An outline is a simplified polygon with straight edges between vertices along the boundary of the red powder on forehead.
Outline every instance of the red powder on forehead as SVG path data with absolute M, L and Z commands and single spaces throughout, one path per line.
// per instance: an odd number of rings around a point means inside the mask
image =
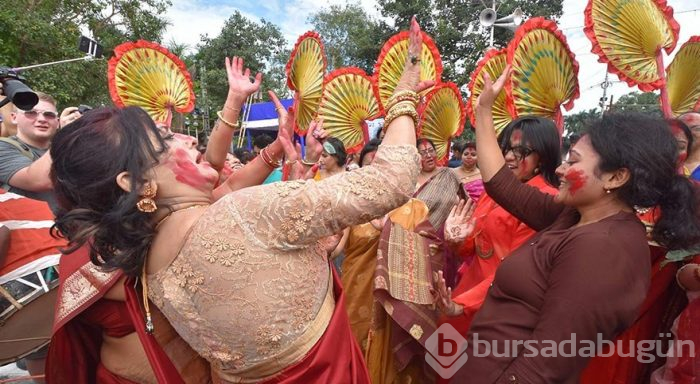
M 520 130 L 516 130 L 512 132 L 511 138 L 511 142 L 514 143 L 518 144 L 522 144 L 522 131 Z
M 569 185 L 569 190 L 572 196 L 581 189 L 585 184 L 587 180 L 587 177 L 582 170 L 570 170 L 563 176 Z
M 207 177 L 201 174 L 195 163 L 193 163 L 186 151 L 180 148 L 176 149 L 171 161 L 167 164 L 176 176 L 176 180 L 183 183 L 199 189 L 204 189 L 209 181 Z

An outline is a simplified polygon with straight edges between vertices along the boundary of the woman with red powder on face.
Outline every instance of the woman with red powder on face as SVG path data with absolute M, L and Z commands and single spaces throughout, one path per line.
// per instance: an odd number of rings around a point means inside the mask
M 551 196 L 520 182 L 506 166 L 506 162 L 499 150 L 493 124 L 492 107 L 497 94 L 502 90 L 510 71 L 509 66 L 494 84 L 485 74 L 485 87 L 477 102 L 476 127 L 480 165 L 487 193 L 499 204 L 538 232 L 501 263 L 482 307 L 473 320 L 467 336 L 467 361 L 452 378 L 453 382 L 486 383 L 575 383 L 592 354 L 598 339 L 609 341 L 634 322 L 649 288 L 650 258 L 645 229 L 634 212 L 634 206 L 647 207 L 660 206 L 662 212 L 652 232 L 653 240 L 670 249 L 684 249 L 700 244 L 700 219 L 696 205 L 697 193 L 689 181 L 676 173 L 677 145 L 665 122 L 643 115 L 606 115 L 604 119 L 594 123 L 570 151 L 567 160 L 556 170 L 561 182 L 557 196 Z M 450 308 L 453 304 L 444 281 L 438 281 L 439 306 Z M 565 352 L 550 353 L 552 344 Z M 484 344 L 490 345 L 491 354 L 484 350 Z
M 483 183 L 481 179 L 481 175 L 477 165 L 476 143 L 472 142 L 465 143 L 461 152 L 461 166 L 452 169 L 462 185 L 468 197 L 476 203 L 484 192 Z
M 264 382 L 287 383 L 329 382 L 368 383 L 367 373 L 344 311 L 344 296 L 320 240 L 343 228 L 377 218 L 406 202 L 414 189 L 418 170 L 418 157 L 415 147 L 415 107 L 419 99 L 418 93 L 434 84 L 430 82 L 419 83 L 421 38 L 420 28 L 413 19 L 409 36 L 409 54 L 388 114 L 393 117 L 373 164 L 356 171 L 346 172 L 318 182 L 281 182 L 228 193 L 217 200 L 212 191 L 219 176 L 215 170 L 198 160 L 196 149 L 171 136 L 161 136 L 141 108 L 96 110 L 101 119 L 78 122 L 61 130 L 52 143 L 52 173 L 58 195 L 72 200 L 74 208 L 56 217 L 56 225 L 77 248 L 89 241 L 92 261 L 122 270 L 131 277 L 141 276 L 144 293 L 158 306 L 175 330 L 196 352 L 210 363 L 214 382 Z M 291 129 L 294 120 L 272 93 L 280 118 L 280 129 Z M 266 147 L 258 156 L 271 168 L 277 168 L 282 153 L 268 152 Z M 193 166 L 205 184 L 185 183 L 180 173 Z M 81 143 L 105 155 L 82 162 Z
M 454 305 L 440 320 L 441 323 L 449 323 L 462 334 L 466 333 L 474 315 L 482 305 L 494 275 L 501 261 L 533 235 L 535 231 L 496 203 L 488 194 L 484 194 L 475 206 L 473 216 L 476 225 L 469 235 L 461 230 L 469 208 L 462 202 L 452 212 L 445 225 L 444 236 L 448 243 L 466 262 L 461 269 L 462 275 L 452 293 Z M 518 180 L 545 193 L 555 194 L 559 181 L 555 171 L 561 162 L 559 134 L 552 120 L 536 117 L 522 117 L 515 120 L 503 130 L 500 141 L 507 168 L 511 170 Z
M 154 333 L 156 345 L 143 345 L 144 341 L 136 334 L 143 329 L 142 321 L 134 322 L 133 316 L 141 317 L 140 313 L 131 313 L 126 304 L 125 277 L 121 270 L 106 271 L 90 262 L 89 247 L 85 246 L 61 258 L 61 278 L 52 339 L 47 360 L 46 378 L 48 383 L 118 383 L 153 382 L 157 379 L 172 382 L 182 379 L 185 383 L 201 383 L 210 381 L 209 365 L 180 338 L 161 313 L 153 308 Z M 187 149 L 197 148 L 197 138 L 169 131 L 169 127 L 159 126 L 158 132 L 183 144 L 173 155 L 169 164 L 178 182 L 198 189 L 208 180 L 199 161 L 193 163 Z M 231 122 L 237 119 L 234 106 L 238 106 L 260 86 L 260 78 L 251 83 L 240 58 L 226 61 L 230 95 L 226 101 L 224 119 Z M 225 179 L 215 195 L 223 196 L 226 192 L 260 184 L 272 169 L 260 159 L 256 159 L 238 171 L 233 178 Z M 228 144 L 216 145 L 219 140 L 230 140 L 232 129 L 219 120 L 211 137 L 208 153 L 216 158 L 215 151 L 226 151 Z M 83 117 L 81 123 L 88 123 L 105 116 L 103 111 L 95 110 Z M 59 194 L 64 210 L 72 209 L 75 204 L 72 195 Z M 161 360 L 149 362 L 145 350 L 157 350 Z M 271 151 L 281 151 L 280 139 L 271 144 Z M 291 131 L 282 129 L 279 137 L 291 136 Z M 66 356 L 71 356 L 70 364 L 66 363 Z M 156 358 L 152 353 L 149 358 Z

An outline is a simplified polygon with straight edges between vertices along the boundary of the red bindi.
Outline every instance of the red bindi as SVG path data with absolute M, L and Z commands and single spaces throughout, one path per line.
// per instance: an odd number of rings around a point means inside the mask
M 581 189 L 585 184 L 587 180 L 587 177 L 582 170 L 569 170 L 564 176 L 565 180 L 568 182 L 571 195 L 573 195 Z

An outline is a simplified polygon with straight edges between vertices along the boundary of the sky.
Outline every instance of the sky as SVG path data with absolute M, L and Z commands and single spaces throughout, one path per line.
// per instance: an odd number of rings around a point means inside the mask
M 278 25 L 291 47 L 299 36 L 312 28 L 306 19 L 320 8 L 336 4 L 343 5 L 348 0 L 326 0 L 322 2 L 314 0 L 285 1 L 275 0 L 172 0 L 172 5 L 165 16 L 171 24 L 165 34 L 165 42 L 173 41 L 186 44 L 193 50 L 200 41 L 200 35 L 206 34 L 214 38 L 220 31 L 226 19 L 236 10 L 252 20 L 264 19 Z M 597 62 L 597 56 L 591 53 L 591 44 L 583 32 L 584 17 L 583 12 L 587 2 L 583 0 L 564 0 L 564 14 L 559 20 L 559 25 L 567 37 L 568 42 L 580 65 L 579 76 L 579 85 L 582 96 L 576 100 L 573 110 L 565 114 L 596 108 L 603 91 L 600 85 L 604 80 L 607 66 Z M 675 9 L 675 17 L 681 26 L 677 49 L 691 36 L 700 34 L 700 3 L 696 0 L 667 0 L 668 4 Z M 608 79 L 613 83 L 608 89 L 608 95 L 615 99 L 636 89 L 619 82 L 617 77 L 611 74 Z M 372 16 L 381 17 L 375 0 L 359 0 L 359 4 Z M 672 59 L 673 55 L 663 57 L 667 66 Z

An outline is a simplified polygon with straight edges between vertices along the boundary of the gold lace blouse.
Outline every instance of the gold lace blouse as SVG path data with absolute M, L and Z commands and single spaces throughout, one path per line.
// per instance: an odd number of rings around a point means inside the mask
M 338 232 L 344 228 L 366 222 L 383 215 L 406 202 L 413 193 L 419 169 L 417 152 L 414 146 L 381 146 L 372 165 L 319 181 L 301 181 L 283 182 L 249 188 L 229 194 L 211 206 L 194 225 L 180 252 L 169 266 L 149 276 L 149 297 L 162 311 L 177 331 L 197 352 L 211 363 L 212 371 L 225 381 L 236 382 L 256 381 L 273 375 L 302 358 L 322 335 L 330 319 L 334 304 L 326 252 L 318 240 Z

